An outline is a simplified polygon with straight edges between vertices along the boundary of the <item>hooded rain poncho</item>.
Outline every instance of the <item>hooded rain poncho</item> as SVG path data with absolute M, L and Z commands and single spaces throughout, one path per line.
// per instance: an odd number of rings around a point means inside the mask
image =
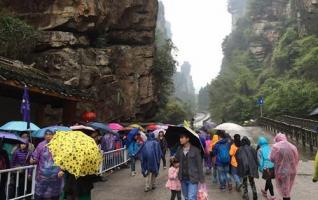
M 275 143 L 272 148 L 272 150 L 270 156 L 271 161 L 275 164 L 275 173 L 276 187 L 283 197 L 290 197 L 291 190 L 297 173 L 297 166 L 299 161 L 299 157 L 298 152 L 296 147 L 287 141 L 287 139 L 285 135 L 280 133 L 274 139 Z
M 315 160 L 315 165 L 314 168 L 315 166 L 314 171 L 314 180 L 318 180 L 318 152 L 317 152 Z
M 259 178 L 258 168 L 258 164 L 257 153 L 255 149 L 250 146 L 250 141 L 247 137 L 243 137 L 242 141 L 241 142 L 241 146 L 237 153 L 238 170 L 238 174 L 241 178 L 242 177 L 250 176 L 254 178 Z
M 143 145 L 141 148 L 140 153 L 140 154 L 142 173 L 145 178 L 149 173 L 154 173 L 156 177 L 159 173 L 160 164 L 160 160 L 162 155 L 161 148 L 159 143 L 155 138 L 154 134 L 150 134 L 149 138 L 148 139 Z
M 263 172 L 264 169 L 270 169 L 274 167 L 274 164 L 271 162 L 270 157 L 271 149 L 268 143 L 268 140 L 264 137 L 260 137 L 258 141 L 258 146 L 259 144 L 260 148 L 258 152 L 259 168 L 260 172 Z

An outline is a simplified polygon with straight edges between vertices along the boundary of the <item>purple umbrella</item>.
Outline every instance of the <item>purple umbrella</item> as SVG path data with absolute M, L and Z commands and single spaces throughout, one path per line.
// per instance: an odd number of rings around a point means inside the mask
M 2 141 L 4 143 L 17 144 L 22 143 L 26 143 L 26 140 L 25 140 L 18 136 L 12 133 L 0 132 L 0 141 Z

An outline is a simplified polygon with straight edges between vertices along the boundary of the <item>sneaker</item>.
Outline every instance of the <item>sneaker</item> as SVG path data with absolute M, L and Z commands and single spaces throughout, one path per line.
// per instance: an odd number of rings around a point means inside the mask
M 150 190 L 150 188 L 145 188 L 144 192 L 149 192 Z
M 248 193 L 244 193 L 242 196 L 243 200 L 249 200 L 249 198 Z
M 135 176 L 136 174 L 136 172 L 131 172 L 131 176 Z
M 267 200 L 276 200 L 276 197 L 274 196 L 269 195 L 271 196 L 267 197 Z
M 236 184 L 236 191 L 239 192 L 241 191 L 241 185 L 240 184 Z
M 233 187 L 232 189 L 232 184 L 228 184 L 228 187 L 229 191 L 232 191 Z
M 267 192 L 265 190 L 261 189 L 261 192 L 263 196 L 267 198 Z
M 253 193 L 253 200 L 258 200 L 258 198 L 257 193 Z
M 223 192 L 227 191 L 226 190 L 226 188 L 222 186 L 221 185 L 220 190 Z

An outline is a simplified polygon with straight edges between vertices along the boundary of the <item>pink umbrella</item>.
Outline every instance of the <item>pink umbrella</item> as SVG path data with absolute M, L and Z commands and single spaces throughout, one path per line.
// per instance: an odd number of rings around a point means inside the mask
M 113 130 L 116 131 L 120 131 L 124 129 L 125 128 L 121 125 L 117 123 L 112 123 L 108 124 L 108 127 Z

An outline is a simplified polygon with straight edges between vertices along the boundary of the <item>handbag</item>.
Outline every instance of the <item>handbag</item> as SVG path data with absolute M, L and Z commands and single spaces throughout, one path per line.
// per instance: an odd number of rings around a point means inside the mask
M 197 200 L 208 200 L 208 193 L 206 184 L 202 184 L 200 183 L 198 187 L 198 189 Z

